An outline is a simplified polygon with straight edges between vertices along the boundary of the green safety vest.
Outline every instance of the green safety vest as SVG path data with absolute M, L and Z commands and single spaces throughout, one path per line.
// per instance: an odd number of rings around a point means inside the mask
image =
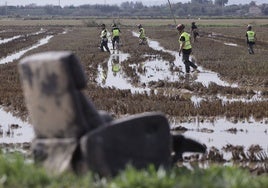
M 179 42 L 182 46 L 182 42 L 184 42 L 180 40 L 182 36 L 183 37 L 185 38 L 185 42 L 184 40 L 185 44 L 183 48 L 183 49 L 187 50 L 192 48 L 190 41 L 190 34 L 189 34 L 185 32 L 183 32 L 180 37 L 179 40 Z
M 112 71 L 115 72 L 119 72 L 120 70 L 120 64 L 113 64 L 112 67 Z
M 144 28 L 140 28 L 139 35 L 140 33 L 139 38 L 141 38 L 141 39 L 145 38 L 145 32 Z
M 254 42 L 255 40 L 255 32 L 253 31 L 247 31 L 247 35 L 249 43 L 250 42 Z
M 119 32 L 120 34 L 119 29 L 113 29 L 113 36 L 116 37 L 114 36 L 119 36 Z

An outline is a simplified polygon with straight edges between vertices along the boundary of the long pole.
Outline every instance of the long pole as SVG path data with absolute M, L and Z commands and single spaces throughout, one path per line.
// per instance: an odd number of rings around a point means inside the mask
M 172 9 L 171 5 L 170 0 L 168 0 L 169 5 L 172 16 L 173 16 L 174 24 L 177 25 L 175 17 L 173 12 Z

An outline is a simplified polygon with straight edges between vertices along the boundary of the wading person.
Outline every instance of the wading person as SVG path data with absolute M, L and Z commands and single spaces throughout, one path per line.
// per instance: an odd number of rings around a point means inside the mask
M 141 24 L 138 25 L 139 31 L 139 45 L 146 45 L 147 43 L 147 39 L 145 33 L 145 31 Z
M 117 47 L 119 47 L 120 37 L 121 36 L 119 36 L 121 31 L 120 30 L 116 25 L 117 24 L 113 24 L 112 27 L 112 41 L 113 51 L 115 48 L 115 42 L 117 42 Z
M 180 35 L 179 40 L 180 45 L 179 52 L 179 56 L 180 56 L 182 52 L 182 58 L 183 62 L 185 65 L 185 69 L 186 73 L 190 73 L 190 67 L 191 67 L 196 71 L 198 72 L 197 67 L 193 62 L 189 60 L 191 52 L 192 52 L 192 48 L 190 40 L 191 40 L 190 34 L 184 31 L 185 26 L 182 24 L 180 24 L 176 27 L 179 32 Z
M 110 51 L 108 47 L 108 43 L 107 30 L 105 24 L 102 24 L 101 27 L 102 29 L 100 37 L 101 39 L 101 43 L 100 48 L 103 53 L 104 51 L 104 47 L 106 50 L 106 51 L 110 53 Z
M 193 37 L 193 41 L 196 42 L 197 42 L 197 36 L 199 36 L 198 29 L 196 25 L 195 26 L 195 22 L 192 22 L 191 31 Z
M 249 25 L 247 27 L 246 37 L 247 41 L 248 49 L 249 54 L 254 54 L 253 46 L 255 45 L 256 37 L 256 35 L 254 31 L 252 31 L 252 27 L 253 26 Z

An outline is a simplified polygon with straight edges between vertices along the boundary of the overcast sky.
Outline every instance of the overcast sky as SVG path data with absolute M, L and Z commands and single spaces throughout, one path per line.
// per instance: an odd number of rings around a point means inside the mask
M 4 4 L 11 5 L 27 5 L 33 3 L 37 4 L 38 5 L 49 5 L 47 4 L 54 5 L 59 5 L 59 2 L 61 6 L 71 5 L 78 6 L 76 5 L 91 4 L 115 4 L 119 5 L 123 2 L 130 1 L 136 2 L 141 2 L 145 5 L 157 5 L 164 4 L 168 2 L 167 0 L 0 0 L 0 5 L 6 5 Z M 255 1 L 257 4 L 268 3 L 268 0 L 229 0 L 229 4 L 243 4 L 251 2 L 251 1 Z M 172 3 L 182 2 L 183 3 L 191 1 L 189 0 L 170 0 L 171 4 Z

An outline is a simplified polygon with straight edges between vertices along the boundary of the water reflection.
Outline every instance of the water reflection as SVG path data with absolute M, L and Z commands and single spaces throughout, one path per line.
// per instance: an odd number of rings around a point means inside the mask
M 0 45 L 1 44 L 7 43 L 11 41 L 19 38 L 23 36 L 22 35 L 18 35 L 10 38 L 1 39 L 0 41 Z
M 230 83 L 220 79 L 219 75 L 215 72 L 205 69 L 200 66 L 198 68 L 200 72 L 198 73 L 184 74 L 183 69 L 184 65 L 181 58 L 177 52 L 164 49 L 158 42 L 150 39 L 148 39 L 148 45 L 152 48 L 159 51 L 163 51 L 169 53 L 175 57 L 175 62 L 170 62 L 163 60 L 160 56 L 148 54 L 144 56 L 149 56 L 148 60 L 140 64 L 134 64 L 130 65 L 135 73 L 139 79 L 139 86 L 133 86 L 130 82 L 130 78 L 125 75 L 123 70 L 121 70 L 121 62 L 126 60 L 129 55 L 117 50 L 116 54 L 112 54 L 107 63 L 108 64 L 104 63 L 99 66 L 99 70 L 100 74 L 97 79 L 98 83 L 103 87 L 113 87 L 119 89 L 128 89 L 132 91 L 132 93 L 139 92 L 147 92 L 151 90 L 150 85 L 150 81 L 161 82 L 159 81 L 168 82 L 176 82 L 176 81 L 188 83 L 197 82 L 201 83 L 207 88 L 211 83 L 215 83 L 218 85 L 226 87 L 238 87 L 238 84 L 234 83 Z M 235 101 L 249 101 L 249 100 L 242 98 L 237 97 L 232 99 L 218 95 L 217 97 L 223 101 L 223 103 Z M 199 103 L 203 97 L 196 97 L 192 97 L 192 101 L 195 103 Z M 257 95 L 251 99 L 257 99 L 261 101 L 266 100 L 259 97 L 261 95 Z M 119 69 L 116 74 L 113 69 L 116 68 L 112 66 L 118 66 L 117 69 Z M 156 90 L 163 90 L 160 88 L 154 89 L 154 93 L 160 92 Z M 115 59 L 119 59 L 119 64 L 114 64 Z M 135 32 L 133 32 L 134 37 L 139 35 Z M 194 100 L 198 98 L 198 102 Z
M 232 46 L 237 47 L 238 45 L 234 43 L 229 43 L 225 42 L 224 44 L 228 46 Z
M 171 122 L 173 128 L 179 125 L 188 129 L 189 130 L 183 133 L 183 134 L 188 137 L 192 138 L 206 144 L 209 148 L 213 146 L 220 150 L 228 144 L 244 146 L 245 149 L 247 149 L 252 145 L 259 145 L 265 150 L 263 151 L 268 151 L 267 127 L 267 123 L 265 123 L 265 120 L 258 122 L 252 119 L 241 121 L 232 122 L 225 118 L 219 118 L 212 121 L 208 121 L 200 122 L 197 117 L 195 121 L 179 122 L 174 117 Z M 231 132 L 227 130 L 234 129 L 238 131 Z
M 200 66 L 198 66 L 200 73 L 196 74 L 193 74 L 194 78 L 195 81 L 198 82 L 202 83 L 204 86 L 208 86 L 211 82 L 217 83 L 215 84 L 223 86 L 237 87 L 237 84 L 232 84 L 222 80 L 218 75 L 218 73 L 208 70 L 207 70 Z M 184 67 L 184 64 L 181 57 L 180 57 L 178 52 L 164 49 L 162 46 L 160 46 L 159 42 L 149 39 L 148 42 L 149 46 L 154 49 L 157 50 L 161 50 L 169 53 L 175 57 L 175 60 L 174 65 L 179 68 Z M 192 77 L 188 75 L 188 80 Z M 135 36 L 137 35 L 134 31 L 133 34 Z M 198 62 L 197 63 L 198 65 Z
M 0 134 L 0 143 L 16 143 L 31 142 L 34 137 L 34 133 L 33 128 L 28 122 L 24 122 L 18 118 L 14 117 L 11 113 L 7 112 L 1 107 L 0 108 L 0 116 L 1 122 L 0 127 L 1 131 L 0 132 L 3 134 Z M 12 127 L 16 127 L 17 128 L 12 128 Z
M 51 34 L 50 36 L 46 36 L 45 38 L 39 40 L 37 44 L 22 50 L 18 52 L 12 54 L 4 58 L 0 59 L 0 64 L 3 64 L 13 62 L 15 60 L 20 58 L 21 57 L 27 52 L 34 49 L 39 47 L 43 45 L 48 43 L 49 41 L 53 36 Z
M 148 39 L 148 45 L 152 48 L 159 51 L 161 50 L 165 52 L 169 53 L 175 57 L 175 61 L 171 63 L 160 58 L 159 57 L 151 58 L 139 65 L 134 64 L 130 65 L 136 72 L 140 79 L 141 85 L 146 85 L 152 81 L 162 81 L 173 82 L 181 80 L 181 76 L 185 78 L 185 82 L 193 82 L 193 81 L 202 83 L 206 88 L 212 81 L 218 85 L 223 86 L 238 87 L 238 85 L 229 83 L 224 81 L 219 78 L 218 74 L 212 71 L 207 70 L 200 66 L 199 67 L 200 73 L 188 75 L 183 74 L 183 70 L 184 65 L 180 56 L 178 52 L 174 51 L 167 50 L 160 46 L 158 42 L 150 39 Z M 129 55 L 122 52 L 118 52 L 118 54 L 112 54 L 109 59 L 106 68 L 105 65 L 99 68 L 100 72 L 105 72 L 98 77 L 102 77 L 102 82 L 105 80 L 105 84 L 102 84 L 102 86 L 109 87 L 114 87 L 120 89 L 128 89 L 137 91 L 142 92 L 145 90 L 141 88 L 139 89 L 131 85 L 128 81 L 123 78 L 127 78 L 122 71 L 118 71 L 118 76 L 117 78 L 110 76 L 111 73 L 114 74 L 113 70 L 113 65 L 112 61 L 114 61 L 115 57 L 119 55 L 119 58 L 124 59 L 120 61 L 126 60 Z M 138 33 L 134 32 L 133 33 L 134 36 L 138 36 Z M 173 71 L 176 67 L 179 71 Z M 116 84 L 114 83 L 116 79 Z M 110 70 L 109 67 L 112 67 Z M 149 88 L 146 90 L 150 90 Z
M 121 63 L 119 59 L 119 54 L 115 54 L 117 55 L 113 55 L 112 58 L 111 62 L 113 75 L 116 76 L 116 75 L 121 69 Z
M 139 92 L 139 93 L 144 92 L 147 90 L 145 89 L 132 86 L 131 82 L 131 78 L 128 77 L 122 69 L 122 64 L 129 56 L 129 54 L 121 52 L 117 52 L 119 53 L 111 54 L 110 56 L 107 63 L 105 62 L 99 65 L 98 68 L 100 74 L 99 75 L 96 81 L 103 87 L 108 87 L 115 88 L 123 90 L 131 90 L 132 93 Z
M 179 78 L 180 74 L 175 73 L 170 70 L 170 64 L 169 62 L 164 60 L 161 58 L 152 58 L 148 60 L 137 66 L 136 64 L 132 65 L 132 66 L 139 77 L 140 78 L 140 82 L 143 83 L 147 84 L 152 81 L 163 81 L 174 82 L 179 80 Z
M 14 40 L 22 37 L 24 35 L 16 35 L 18 36 L 9 37 L 11 38 L 0 39 L 0 44 L 2 44 L 10 42 Z M 35 33 L 28 34 L 25 36 L 29 37 L 28 36 L 38 35 L 45 32 L 46 31 L 42 28 L 41 27 L 40 31 L 35 32 Z M 3 30 L 2 34 L 4 32 Z

